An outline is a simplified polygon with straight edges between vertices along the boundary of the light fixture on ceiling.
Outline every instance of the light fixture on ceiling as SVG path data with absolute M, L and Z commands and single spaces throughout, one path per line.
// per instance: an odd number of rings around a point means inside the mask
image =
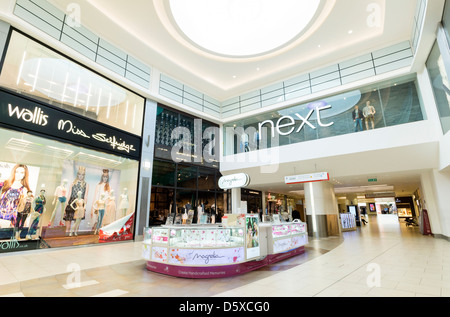
M 193 0 L 189 1 L 181 0 L 170 0 L 170 9 L 174 21 L 183 34 L 194 43 L 207 51 L 222 55 L 239 57 L 260 55 L 282 47 L 299 37 L 308 27 L 314 19 L 323 0 L 284 0 L 283 2 L 272 0 Z

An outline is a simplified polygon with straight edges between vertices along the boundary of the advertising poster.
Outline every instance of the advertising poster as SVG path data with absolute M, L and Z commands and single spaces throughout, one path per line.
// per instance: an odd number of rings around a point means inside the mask
M 259 226 L 258 224 L 259 218 L 258 214 L 247 214 L 245 218 L 246 238 L 246 256 L 247 260 L 261 256 L 260 255 L 259 232 Z
M 15 222 L 17 218 L 17 210 L 20 198 L 26 195 L 29 189 L 33 192 L 33 197 L 39 195 L 39 190 L 44 189 L 45 184 L 38 185 L 38 180 L 40 169 L 39 167 L 31 166 L 25 164 L 5 162 L 0 162 L 0 228 L 10 228 Z

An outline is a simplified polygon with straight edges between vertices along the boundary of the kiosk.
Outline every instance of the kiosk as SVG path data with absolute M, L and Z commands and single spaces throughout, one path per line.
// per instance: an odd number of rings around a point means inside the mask
M 188 225 L 167 225 L 145 228 L 142 257 L 147 260 L 147 270 L 177 277 L 194 278 L 213 278 L 233 276 L 242 274 L 305 252 L 305 246 L 308 241 L 306 224 L 297 220 L 289 223 L 259 223 L 258 214 L 227 214 L 224 218 L 222 224 Z

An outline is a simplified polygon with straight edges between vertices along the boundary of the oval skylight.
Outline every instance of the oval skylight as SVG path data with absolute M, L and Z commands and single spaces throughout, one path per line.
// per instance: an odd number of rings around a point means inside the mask
M 318 10 L 321 0 L 170 0 L 170 6 L 173 17 L 180 30 L 193 42 L 207 51 L 230 56 L 249 56 L 260 55 L 282 47 L 300 35 L 310 23 Z

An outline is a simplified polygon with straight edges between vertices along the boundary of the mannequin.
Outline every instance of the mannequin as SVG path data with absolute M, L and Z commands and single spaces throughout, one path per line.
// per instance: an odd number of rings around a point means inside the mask
M 111 189 L 109 197 L 107 199 L 105 219 L 104 221 L 105 225 L 114 222 L 116 219 L 116 204 L 115 199 L 114 190 Z
M 20 240 L 20 233 L 24 226 L 24 224 L 29 214 L 30 214 L 33 201 L 34 197 L 33 196 L 32 191 L 28 191 L 26 196 L 22 197 L 19 202 L 17 209 L 17 220 L 15 226 L 15 236 L 16 240 Z
M 40 195 L 35 198 L 33 202 L 34 208 L 34 212 L 31 214 L 30 225 L 28 233 L 26 237 L 28 239 L 32 239 L 31 236 L 36 234 L 39 228 L 39 223 L 42 215 L 44 211 L 44 207 L 46 203 L 45 192 L 46 191 L 42 189 L 40 192 Z
M 72 228 L 72 230 L 69 234 L 71 237 L 73 233 L 76 237 L 78 235 L 78 231 L 80 224 L 81 220 L 84 219 L 85 215 L 85 201 L 82 197 L 82 192 L 78 191 L 77 195 L 77 199 L 76 199 L 71 203 L 70 207 L 75 210 L 73 217 L 74 221 L 75 219 L 75 224 Z
M 109 182 L 110 180 L 109 170 L 107 169 L 103 169 L 102 172 L 99 183 L 96 185 L 94 194 L 93 201 L 91 208 L 91 217 L 93 217 L 92 210 L 96 211 L 95 210 L 94 206 L 95 202 L 99 200 L 101 195 L 105 193 L 105 197 L 107 197 L 111 195 L 111 190 Z
M 79 166 L 76 178 L 71 185 L 69 192 L 70 193 L 69 200 L 67 204 L 65 209 L 65 213 L 63 219 L 65 220 L 66 228 L 66 232 L 70 232 L 71 223 L 74 219 L 74 215 L 75 211 L 71 205 L 74 200 L 78 199 L 78 192 L 81 192 L 81 198 L 85 200 L 85 204 L 86 206 L 87 194 L 90 186 L 86 183 L 85 178 L 86 168 L 82 166 Z M 84 215 L 83 218 L 84 220 Z
M 127 191 L 127 188 L 125 188 L 124 187 L 123 192 L 120 196 L 121 200 L 119 205 L 119 209 L 121 212 L 121 217 L 125 217 L 127 213 L 127 211 L 129 207 L 129 203 Z
M 66 187 L 68 182 L 67 179 L 64 179 L 61 184 L 56 188 L 54 196 L 55 196 L 53 201 L 52 204 L 56 206 L 55 207 L 50 218 L 48 226 L 51 227 L 53 226 L 53 222 L 55 219 L 56 213 L 59 206 L 61 207 L 59 210 L 64 211 L 66 205 L 67 197 L 67 189 Z M 59 224 L 62 224 L 61 220 Z
M 98 212 L 98 217 L 96 229 L 95 228 L 94 234 L 98 234 L 99 230 L 100 229 L 102 225 L 103 219 L 105 213 L 106 203 L 106 197 L 105 193 L 103 193 L 100 195 L 100 199 L 95 202 L 94 205 L 95 210 Z

